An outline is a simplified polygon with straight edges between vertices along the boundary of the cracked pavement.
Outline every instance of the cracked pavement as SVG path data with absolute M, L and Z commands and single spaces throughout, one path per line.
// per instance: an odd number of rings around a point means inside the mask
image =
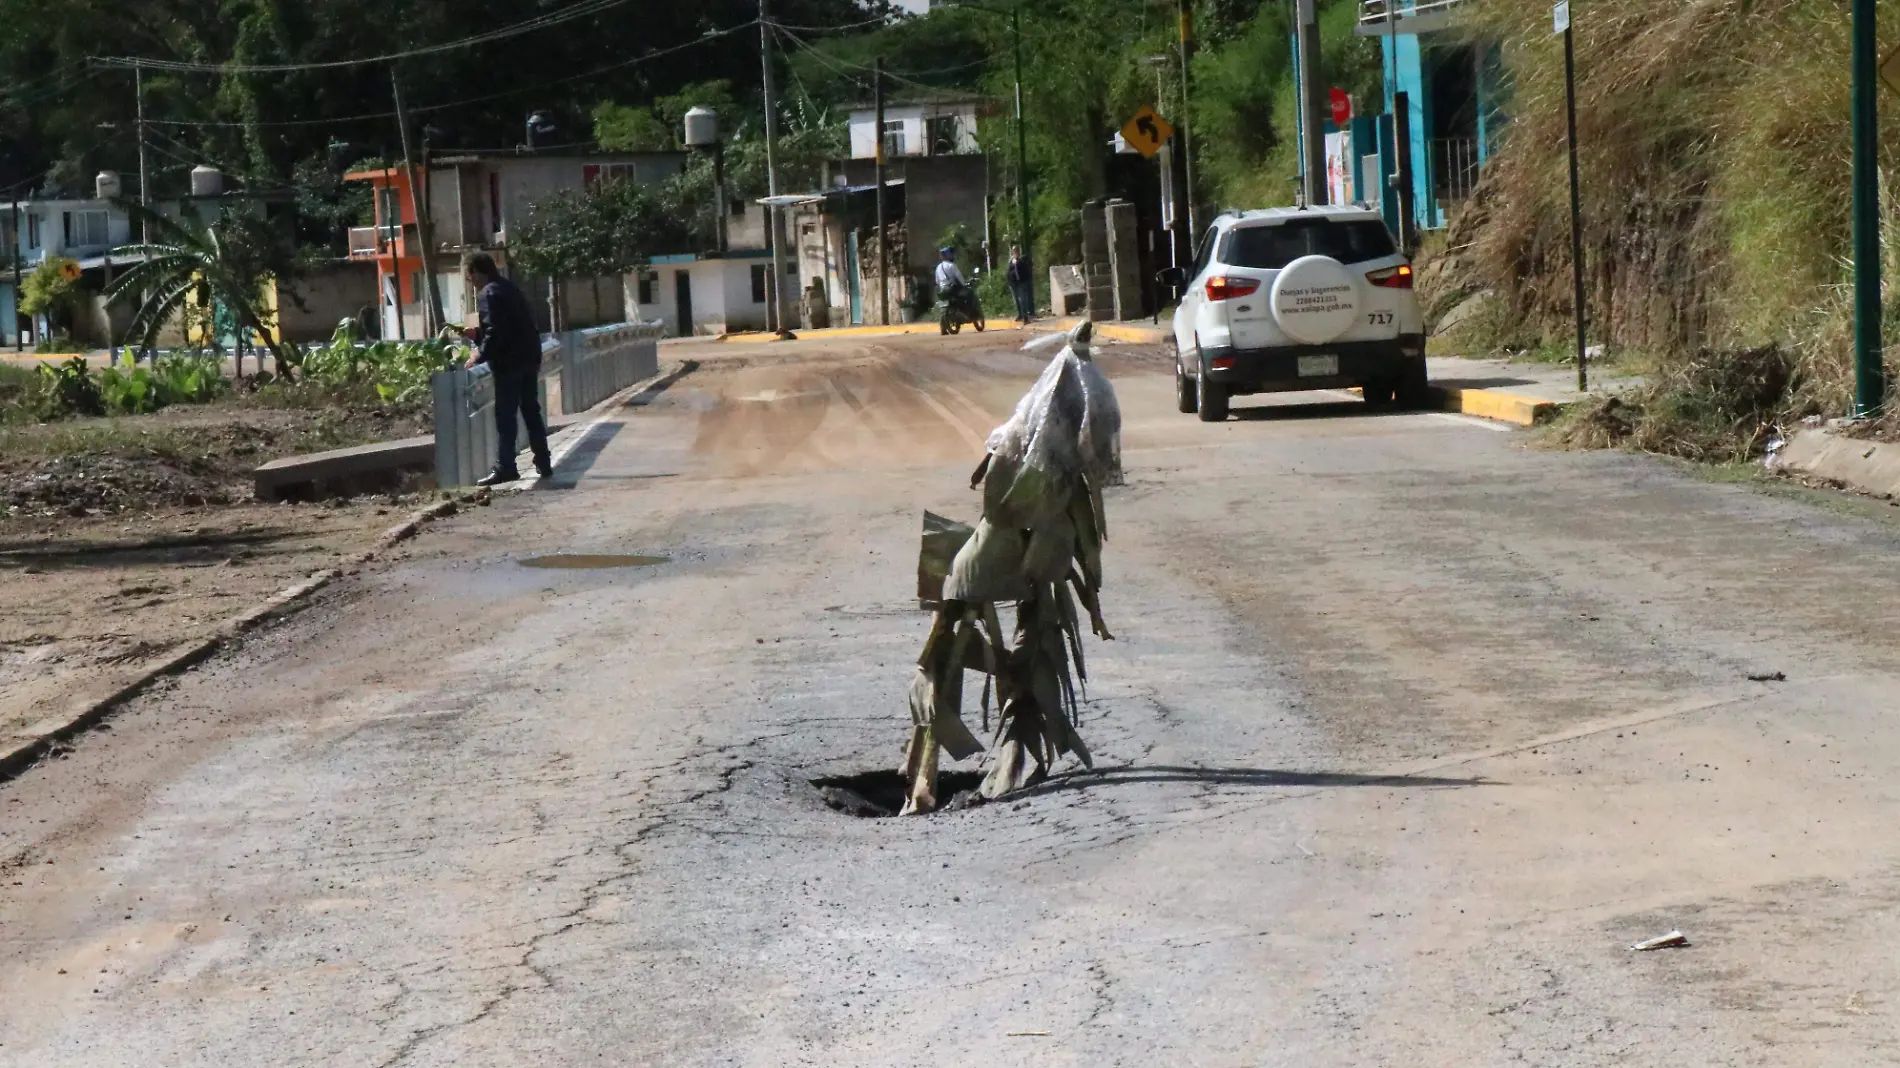
M 984 437 L 1039 369 L 1003 335 L 696 348 L 700 370 L 598 426 L 552 486 L 467 512 L 330 589 L 299 615 L 141 698 L 62 757 L 0 786 L 0 1066 L 928 1065 L 1832 1065 L 1893 1060 L 1899 870 L 1889 836 L 1896 792 L 1900 532 L 1883 505 L 1711 480 L 1643 457 L 1537 452 L 1522 435 L 1439 414 L 1372 415 L 1336 396 L 1266 398 L 1219 427 L 1176 414 L 1159 353 L 1113 345 L 1102 356 L 1127 408 L 1127 486 L 1110 493 L 1105 607 L 1118 642 L 1091 642 L 1083 733 L 1099 761 L 1003 802 L 921 819 L 855 819 L 825 808 L 808 779 L 896 767 L 909 726 L 902 695 L 928 624 L 912 595 L 920 512 L 975 518 L 966 480 Z M 520 567 L 540 553 L 662 554 L 658 567 L 574 572 Z M 1677 927 L 1689 948 L 1633 955 L 1627 944 Z

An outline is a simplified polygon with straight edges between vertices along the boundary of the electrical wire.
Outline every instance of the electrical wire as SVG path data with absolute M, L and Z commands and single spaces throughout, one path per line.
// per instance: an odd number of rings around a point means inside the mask
M 507 39 L 601 13 L 635 0 L 581 0 L 567 8 L 505 27 L 452 41 L 376 56 L 317 62 L 274 64 L 211 64 L 132 57 L 90 57 L 90 61 L 105 66 L 185 73 L 284 73 L 345 68 L 384 63 L 464 49 Z
M 858 85 L 861 89 L 865 83 L 842 69 L 839 65 L 875 75 L 877 68 L 830 56 L 783 27 L 778 27 L 782 34 L 823 65 Z M 951 91 L 939 86 L 933 86 L 915 80 L 915 78 L 969 69 L 992 62 L 989 57 L 979 62 L 933 71 L 897 72 L 885 68 L 883 75 L 890 80 L 934 94 L 940 95 Z
M 755 19 L 733 27 L 710 31 L 695 39 L 601 67 L 534 85 L 514 87 L 487 95 L 436 104 L 407 108 L 410 115 L 425 114 L 488 102 L 540 90 L 644 63 L 718 39 L 755 28 L 760 23 Z M 331 118 L 245 122 L 169 120 L 147 118 L 147 124 L 192 128 L 226 128 L 239 129 L 322 126 L 358 122 L 394 120 L 398 113 L 390 111 Z

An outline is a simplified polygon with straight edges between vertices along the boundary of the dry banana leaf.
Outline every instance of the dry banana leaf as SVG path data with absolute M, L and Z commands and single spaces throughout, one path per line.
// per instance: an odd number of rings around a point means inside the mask
M 932 605 L 942 600 L 943 587 L 957 553 L 975 532 L 973 527 L 927 511 L 924 514 L 918 569 L 918 597 L 921 603 Z

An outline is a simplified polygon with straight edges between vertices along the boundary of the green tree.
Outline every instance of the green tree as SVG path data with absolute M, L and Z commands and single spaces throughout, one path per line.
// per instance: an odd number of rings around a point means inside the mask
M 275 320 L 264 299 L 264 285 L 273 280 L 288 280 L 299 268 L 280 231 L 263 220 L 240 214 L 227 215 L 207 226 L 175 221 L 131 204 L 134 221 L 149 226 L 154 241 L 115 250 L 115 255 L 143 258 L 118 278 L 108 292 L 109 299 L 134 301 L 136 308 L 128 333 L 143 353 L 155 351 L 160 332 L 174 319 L 211 329 L 215 340 L 215 326 L 199 316 L 222 307 L 238 328 L 240 374 L 244 340 L 247 336 L 272 353 L 277 374 L 287 378 L 296 359 L 295 348 L 271 340 Z
M 43 261 L 22 283 L 21 310 L 29 315 L 46 315 L 55 335 L 70 336 L 83 295 L 78 264 L 70 258 L 53 256 Z
M 594 138 L 600 148 L 609 151 L 632 152 L 651 152 L 673 150 L 677 145 L 673 132 L 649 108 L 624 106 L 610 102 L 601 102 L 592 112 Z
M 510 259 L 532 275 L 554 279 L 624 274 L 647 264 L 654 255 L 688 250 L 695 243 L 695 232 L 682 208 L 677 184 L 656 188 L 629 181 L 610 181 L 581 192 L 562 192 L 534 203 L 523 226 L 510 243 Z

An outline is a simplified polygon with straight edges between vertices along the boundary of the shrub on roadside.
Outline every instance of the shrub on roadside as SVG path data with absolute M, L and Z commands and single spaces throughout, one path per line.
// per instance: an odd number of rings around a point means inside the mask
M 305 353 L 301 367 L 306 381 L 333 388 L 368 384 L 384 404 L 413 405 L 429 395 L 432 374 L 457 365 L 459 355 L 454 345 L 446 339 L 410 342 L 386 341 L 363 344 L 356 321 L 350 318 L 340 323 L 329 344 Z
M 1797 359 L 1780 346 L 1769 345 L 1743 350 L 1703 350 L 1663 365 L 1643 387 L 1620 395 L 1594 398 L 1573 408 L 1552 428 L 1550 442 L 1563 448 L 1620 447 L 1703 462 L 1734 462 L 1758 457 L 1783 428 L 1820 409 L 1803 387 Z

